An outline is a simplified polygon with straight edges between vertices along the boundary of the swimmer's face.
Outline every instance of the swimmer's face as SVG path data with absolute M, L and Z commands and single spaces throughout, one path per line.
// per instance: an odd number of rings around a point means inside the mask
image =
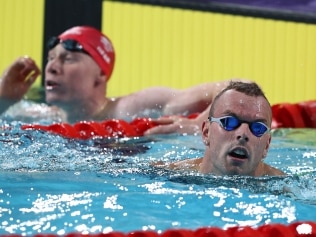
M 255 136 L 251 131 L 247 123 L 243 123 L 238 127 L 231 131 L 227 131 L 219 124 L 215 122 L 207 122 L 203 123 L 203 139 L 207 145 L 207 156 L 204 164 L 204 172 L 211 172 L 217 175 L 247 175 L 254 176 L 263 166 L 262 160 L 267 154 L 272 135 L 268 132 L 259 137 Z M 272 115 L 270 106 L 267 100 L 261 96 L 256 97 L 243 94 L 234 90 L 228 90 L 216 101 L 216 105 L 212 117 L 234 116 L 243 121 L 251 122 L 258 121 L 263 123 L 270 127 Z
M 94 92 L 95 86 L 99 78 L 102 73 L 101 70 L 94 60 L 87 54 L 82 52 L 74 52 L 66 50 L 61 44 L 59 44 L 51 49 L 48 54 L 48 61 L 45 70 L 45 83 L 46 99 L 47 103 L 55 104 L 62 107 L 64 104 L 73 103 L 87 99 L 94 96 L 95 90 Z

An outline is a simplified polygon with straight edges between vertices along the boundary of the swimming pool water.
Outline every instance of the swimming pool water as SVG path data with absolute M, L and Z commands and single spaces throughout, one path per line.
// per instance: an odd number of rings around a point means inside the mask
M 173 172 L 153 168 L 150 163 L 158 160 L 171 161 L 202 156 L 204 147 L 199 136 L 190 136 L 170 135 L 134 138 L 111 139 L 99 138 L 85 141 L 65 139 L 59 136 L 39 131 L 25 131 L 20 129 L 20 124 L 16 122 L 9 124 L 10 129 L 4 129 L 0 135 L 0 147 L 1 151 L 0 166 L 0 234 L 14 233 L 25 235 L 33 235 L 40 233 L 66 234 L 71 232 L 94 233 L 114 231 L 154 230 L 159 232 L 172 228 L 187 228 L 194 229 L 204 226 L 217 226 L 223 228 L 238 225 L 258 226 L 267 223 L 288 223 L 305 220 L 316 221 L 315 169 L 316 165 L 316 131 L 312 129 L 281 129 L 273 133 L 272 144 L 266 162 L 286 172 L 289 176 L 285 178 L 269 177 L 260 178 L 242 177 L 217 177 L 190 172 Z

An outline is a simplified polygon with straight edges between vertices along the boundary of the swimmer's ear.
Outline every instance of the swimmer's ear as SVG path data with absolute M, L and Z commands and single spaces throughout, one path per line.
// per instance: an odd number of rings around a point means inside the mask
M 205 145 L 209 145 L 209 135 L 208 137 L 209 129 L 209 124 L 211 124 L 207 121 L 203 121 L 202 126 L 202 138 L 203 142 Z
M 106 83 L 107 79 L 107 75 L 100 69 L 100 72 L 99 70 L 97 77 L 96 82 L 97 86 L 98 84 L 102 84 Z

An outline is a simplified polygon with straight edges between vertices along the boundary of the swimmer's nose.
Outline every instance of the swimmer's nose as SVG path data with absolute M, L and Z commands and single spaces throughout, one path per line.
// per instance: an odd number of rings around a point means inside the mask
M 60 73 L 61 69 L 61 64 L 58 59 L 52 59 L 47 62 L 45 70 L 47 74 L 48 73 L 56 74 Z
M 248 124 L 242 123 L 244 124 L 240 124 L 242 125 L 236 129 L 236 131 L 237 137 L 236 137 L 238 141 L 242 143 L 250 141 L 249 140 L 249 133 L 251 133 L 250 129 L 249 128 Z

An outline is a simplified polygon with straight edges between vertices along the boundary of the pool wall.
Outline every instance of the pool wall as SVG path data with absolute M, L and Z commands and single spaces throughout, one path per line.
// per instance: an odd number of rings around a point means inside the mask
M 103 29 L 113 40 L 118 55 L 114 73 L 109 85 L 108 92 L 112 95 L 120 95 L 153 85 L 161 85 L 182 88 L 202 82 L 213 81 L 237 77 L 249 78 L 261 83 L 271 103 L 286 102 L 296 102 L 315 98 L 316 90 L 316 66 L 315 43 L 316 37 L 316 25 L 304 23 L 218 13 L 207 11 L 192 10 L 113 1 L 103 1 Z M 126 87 L 121 86 L 123 81 Z
M 2 0 L 0 3 L 0 23 L 1 27 L 0 36 L 0 52 L 1 56 L 0 61 L 0 76 L 4 69 L 14 60 L 19 56 L 28 55 L 32 56 L 40 66 L 42 63 L 42 48 L 44 21 L 44 0 L 29 0 L 25 1 L 17 0 Z M 36 80 L 35 86 L 40 86 L 40 80 Z

